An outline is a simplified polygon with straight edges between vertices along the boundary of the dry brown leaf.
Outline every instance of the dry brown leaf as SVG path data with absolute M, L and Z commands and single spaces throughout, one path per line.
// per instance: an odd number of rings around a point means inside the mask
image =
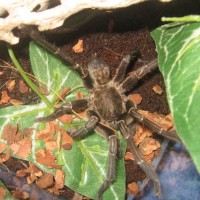
M 6 194 L 6 189 L 4 187 L 0 186 L 0 199 L 4 199 Z
M 72 123 L 73 119 L 72 115 L 66 114 L 63 115 L 57 118 L 58 120 L 64 124 L 68 124 Z
M 53 185 L 53 175 L 49 173 L 50 174 L 45 174 L 38 179 L 36 184 L 41 188 L 45 188 L 49 187 Z
M 142 102 L 142 98 L 140 94 L 131 94 L 127 96 L 129 97 L 128 98 L 132 101 L 137 105 L 138 105 Z
M 153 91 L 158 94 L 161 95 L 163 93 L 163 89 L 160 87 L 162 86 L 156 85 L 153 86 Z
M 6 85 L 7 88 L 9 92 L 12 92 L 16 84 L 16 81 L 14 80 L 9 80 Z
M 7 91 L 2 91 L 1 94 L 0 104 L 4 104 L 8 103 L 11 98 L 8 94 Z
M 22 79 L 21 81 L 20 79 L 19 84 L 19 91 L 22 93 L 27 93 L 28 92 L 28 88 Z
M 23 105 L 23 102 L 12 98 L 11 100 L 10 98 L 10 103 L 15 106 L 19 105 Z
M 1 153 L 6 150 L 7 146 L 7 145 L 2 142 L 0 142 L 0 153 Z
M 76 53 L 83 53 L 83 49 L 84 51 L 83 46 L 83 40 L 81 39 L 79 39 L 77 43 L 78 44 L 75 44 L 72 48 L 72 50 Z
M 17 153 L 18 156 L 24 159 L 28 157 L 31 152 L 32 145 L 31 138 L 29 138 L 25 140 L 21 140 L 17 143 L 20 145 L 19 149 Z
M 62 189 L 64 186 L 64 172 L 61 170 L 57 170 L 55 176 L 55 187 L 58 189 Z
M 128 187 L 128 193 L 131 194 L 136 195 L 140 190 L 138 184 L 135 182 L 131 182 L 133 183 L 128 184 L 127 189 Z

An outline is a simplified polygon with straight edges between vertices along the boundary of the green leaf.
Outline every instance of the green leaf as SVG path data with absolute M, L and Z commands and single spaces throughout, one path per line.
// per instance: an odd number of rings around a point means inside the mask
M 177 131 L 179 135 L 186 147 L 190 153 L 195 164 L 200 173 L 200 155 L 199 157 L 200 147 L 199 143 L 200 139 L 200 133 L 199 135 L 200 125 L 199 121 L 200 119 L 200 108 L 199 104 L 200 96 L 200 59 L 199 55 L 200 49 L 200 22 L 194 23 L 187 23 L 183 24 L 177 23 L 171 23 L 160 27 L 155 30 L 151 33 L 155 41 L 158 54 L 159 64 L 160 70 L 163 75 L 165 82 L 170 109 L 172 113 Z
M 63 163 L 63 170 L 65 173 L 65 184 L 73 190 L 91 198 L 96 198 L 96 194 L 99 188 L 105 179 L 105 177 L 107 170 L 107 164 L 109 144 L 107 140 L 95 132 L 80 140 L 75 141 L 71 150 L 56 150 L 52 151 L 58 162 L 57 164 Z M 47 88 L 48 94 L 46 97 L 53 106 L 59 94 L 63 87 L 71 88 L 72 90 L 69 95 L 65 98 L 65 102 L 75 99 L 76 92 L 81 91 L 86 98 L 89 94 L 84 87 L 81 79 L 78 74 L 53 55 L 32 41 L 30 44 L 30 58 L 33 72 L 39 85 Z M 44 171 L 50 173 L 55 173 L 56 169 L 51 169 L 37 162 L 35 155 L 35 152 L 40 149 L 44 148 L 44 141 L 36 139 L 37 133 L 44 128 L 44 123 L 34 123 L 35 118 L 41 117 L 49 115 L 52 111 L 43 101 L 35 105 L 25 105 L 8 107 L 0 109 L 0 141 L 7 144 L 5 140 L 2 137 L 3 130 L 8 123 L 14 125 L 17 123 L 20 130 L 27 128 L 30 128 L 34 131 L 31 137 L 32 143 L 31 152 L 27 159 L 29 161 L 35 164 Z M 110 187 L 103 195 L 104 199 L 124 199 L 125 195 L 125 178 L 124 159 L 119 159 L 117 162 L 117 178 Z M 66 129 L 70 127 L 77 126 L 79 127 L 83 125 L 87 119 L 83 121 L 75 120 L 70 124 L 61 124 L 57 119 L 56 121 L 58 124 Z M 121 146 L 122 152 L 124 155 L 126 147 L 125 141 L 121 139 Z M 12 151 L 12 156 L 17 157 Z

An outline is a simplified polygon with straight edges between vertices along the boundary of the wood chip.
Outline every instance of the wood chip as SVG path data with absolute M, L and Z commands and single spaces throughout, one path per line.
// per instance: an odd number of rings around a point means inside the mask
M 56 171 L 55 180 L 55 187 L 58 189 L 62 189 L 64 186 L 64 172 L 62 170 L 58 170 Z
M 76 98 L 77 100 L 82 99 L 84 98 L 84 94 L 82 92 L 78 91 L 76 94 Z
M 16 84 L 16 81 L 14 80 L 9 80 L 6 85 L 7 88 L 9 92 L 12 92 Z
M 156 85 L 153 86 L 153 91 L 158 94 L 161 95 L 163 93 L 163 89 L 160 87 L 162 86 Z
M 37 177 L 41 177 L 43 174 L 41 170 L 35 165 L 33 163 L 29 163 L 29 167 L 30 173 L 36 176 Z
M 147 112 L 149 111 L 139 110 L 138 113 L 142 114 L 144 117 L 156 124 L 160 127 L 165 130 L 168 130 L 172 128 L 174 124 L 173 125 L 173 121 L 170 120 L 170 117 L 165 118 L 167 117 L 166 116 L 161 114 L 155 113 L 157 112 L 151 113 Z
M 72 50 L 76 53 L 83 53 L 83 49 L 84 51 L 83 46 L 83 40 L 81 39 L 79 39 L 77 43 L 78 44 L 75 44 L 72 48 Z
M 19 91 L 22 93 L 27 93 L 28 92 L 28 88 L 22 79 L 21 81 L 20 79 L 19 84 Z
M 49 142 L 45 142 L 45 145 L 46 149 L 51 151 L 57 149 L 58 149 L 56 141 L 47 141 Z
M 10 99 L 10 103 L 15 106 L 19 105 L 23 105 L 23 102 L 15 99 Z
M 8 123 L 4 128 L 3 131 L 2 135 L 2 139 L 3 139 L 7 140 L 7 144 L 9 145 L 15 142 L 15 137 L 18 130 L 18 126 L 16 123 L 13 127 L 12 125 Z
M 14 155 L 19 151 L 20 145 L 15 143 L 14 143 L 10 145 L 11 150 L 13 151 L 13 155 Z
M 65 99 L 65 98 L 69 93 L 71 89 L 66 87 L 63 87 L 60 92 L 58 97 L 58 101 Z
M 5 199 L 6 191 L 6 189 L 4 187 L 0 186 L 0 199 Z
M 127 189 L 128 187 L 128 193 L 131 194 L 136 195 L 139 191 L 139 187 L 137 183 L 135 182 L 131 182 L 133 183 L 128 184 Z
M 48 95 L 49 93 L 48 88 L 45 86 L 39 86 L 39 88 L 40 92 L 44 95 Z
M 130 152 L 126 152 L 125 156 L 125 160 L 135 160 L 135 159 L 132 153 Z
M 27 183 L 30 184 L 36 181 L 37 179 L 37 177 L 35 175 L 31 174 L 30 176 L 26 177 Z
M 52 186 L 53 184 L 53 175 L 49 173 L 50 174 L 45 174 L 38 179 L 36 184 L 40 187 L 42 188 L 46 188 Z
M 32 143 L 30 138 L 22 140 L 21 140 L 17 143 L 21 146 L 20 147 L 17 153 L 18 156 L 24 159 L 26 159 L 29 155 L 31 153 Z
M 51 151 L 43 149 L 41 149 L 35 152 L 36 159 L 36 162 L 39 162 L 41 164 L 46 165 L 50 167 L 52 167 L 54 164 L 55 166 L 56 158 L 51 152 Z
M 64 124 L 68 124 L 72 123 L 73 119 L 72 115 L 66 114 L 63 115 L 57 118 L 58 120 Z
M 8 103 L 11 98 L 8 94 L 7 91 L 2 91 L 1 94 L 0 104 L 4 104 Z
M 24 191 L 18 190 L 13 190 L 12 192 L 12 196 L 17 199 L 23 199 L 21 200 L 29 199 L 30 198 L 29 193 Z
M 4 71 L 0 71 L 0 76 L 4 74 Z
M 16 172 L 16 176 L 21 177 L 25 177 L 27 173 L 27 169 L 21 169 L 23 170 L 19 170 Z
M 159 148 L 160 148 L 160 143 L 154 139 L 152 138 L 146 138 L 140 143 L 139 148 L 139 150 L 142 155 L 147 155 L 151 154 L 151 153 Z
M 128 97 L 132 102 L 133 100 L 133 104 L 134 102 L 137 106 L 138 105 L 142 102 L 142 98 L 140 94 L 132 94 L 128 95 Z
M 0 143 L 0 153 L 4 152 L 6 150 L 7 146 L 5 143 L 1 142 Z

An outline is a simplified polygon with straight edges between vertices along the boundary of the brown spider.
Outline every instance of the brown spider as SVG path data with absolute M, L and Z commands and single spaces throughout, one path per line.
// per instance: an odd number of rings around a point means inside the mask
M 78 138 L 96 128 L 99 130 L 100 134 L 104 135 L 109 141 L 110 145 L 109 150 L 107 177 L 106 179 L 97 192 L 97 199 L 102 199 L 102 194 L 109 186 L 115 178 L 116 172 L 116 159 L 118 156 L 119 150 L 118 152 L 119 142 L 117 136 L 107 128 L 102 126 L 102 123 L 111 128 L 117 130 L 119 130 L 126 141 L 135 158 L 137 163 L 144 171 L 149 178 L 154 182 L 156 195 L 160 195 L 161 191 L 160 182 L 158 177 L 151 165 L 144 161 L 132 139 L 135 129 L 135 121 L 142 123 L 158 134 L 175 141 L 180 141 L 175 131 L 165 131 L 152 122 L 147 119 L 137 112 L 137 107 L 125 96 L 126 92 L 133 88 L 136 83 L 143 77 L 157 67 L 157 61 L 156 59 L 136 70 L 126 77 L 127 68 L 131 60 L 137 59 L 138 52 L 137 51 L 130 55 L 125 56 L 120 63 L 118 71 L 112 80 L 110 77 L 110 73 L 109 66 L 101 59 L 95 57 L 88 65 L 87 68 L 82 68 L 69 57 L 63 55 L 61 51 L 41 37 L 37 30 L 29 27 L 22 30 L 27 34 L 31 36 L 34 40 L 42 45 L 61 58 L 76 71 L 77 71 L 82 78 L 85 86 L 90 91 L 90 97 L 87 99 L 75 100 L 64 104 L 48 117 L 38 118 L 37 117 L 36 122 L 45 122 L 53 120 L 62 115 L 73 111 L 80 112 L 87 108 L 88 120 L 84 126 L 71 132 L 70 135 L 74 138 Z

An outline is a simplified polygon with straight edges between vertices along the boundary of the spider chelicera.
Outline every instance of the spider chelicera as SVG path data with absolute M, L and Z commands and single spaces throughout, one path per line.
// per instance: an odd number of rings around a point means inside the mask
M 137 58 L 137 51 L 130 55 L 124 56 L 119 65 L 119 69 L 114 77 L 111 80 L 109 67 L 103 60 L 96 57 L 88 64 L 87 68 L 83 68 L 74 62 L 70 57 L 65 55 L 56 47 L 44 39 L 35 28 L 27 27 L 22 30 L 37 42 L 58 56 L 76 71 L 82 78 L 84 84 L 90 94 L 88 99 L 75 100 L 64 104 L 49 116 L 36 119 L 37 122 L 45 122 L 53 120 L 62 115 L 73 111 L 80 112 L 87 109 L 88 120 L 83 127 L 82 127 L 69 133 L 74 138 L 79 138 L 96 128 L 102 135 L 108 139 L 109 143 L 109 151 L 107 175 L 106 179 L 97 192 L 97 199 L 102 199 L 102 194 L 110 185 L 115 178 L 116 172 L 116 160 L 119 156 L 119 143 L 118 138 L 114 132 L 105 127 L 110 127 L 115 130 L 119 130 L 133 154 L 138 165 L 143 169 L 146 174 L 154 183 L 156 195 L 160 195 L 161 193 L 160 181 L 152 166 L 143 160 L 132 138 L 135 131 L 135 122 L 141 123 L 160 135 L 167 138 L 176 141 L 180 141 L 175 131 L 167 131 L 160 128 L 160 127 L 138 113 L 135 105 L 127 98 L 126 93 L 135 86 L 138 81 L 147 74 L 156 68 L 158 64 L 156 59 L 144 65 L 140 68 L 132 72 L 130 75 L 126 76 L 127 68 L 131 61 L 132 60 Z M 102 126 L 103 123 L 107 126 Z

